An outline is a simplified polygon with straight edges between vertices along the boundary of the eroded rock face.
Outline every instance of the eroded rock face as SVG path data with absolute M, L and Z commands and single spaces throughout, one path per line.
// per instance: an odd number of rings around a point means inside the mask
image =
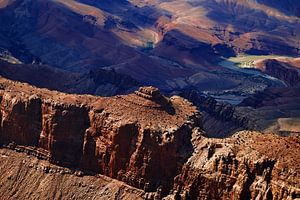
M 193 105 L 182 98 L 175 96 L 169 99 L 161 95 L 157 89 L 151 88 L 154 92 L 150 92 L 146 94 L 148 98 L 135 94 L 106 98 L 83 95 L 71 95 L 35 88 L 28 85 L 9 81 L 1 78 L 2 89 L 0 93 L 2 98 L 1 105 L 1 123 L 0 142 L 5 145 L 13 142 L 17 145 L 31 146 L 46 152 L 50 161 L 61 165 L 80 168 L 85 170 L 103 174 L 120 180 L 147 191 L 154 191 L 158 188 L 164 193 L 168 192 L 172 187 L 174 177 L 179 173 L 182 166 L 192 153 L 191 134 L 194 128 L 200 126 L 201 115 Z M 148 91 L 147 88 L 142 88 L 138 91 Z
M 299 162 L 299 137 L 290 137 L 284 138 L 269 134 L 263 134 L 255 132 L 244 131 L 237 134 L 230 138 L 224 139 L 209 139 L 198 135 L 194 135 L 194 143 L 195 149 L 194 153 L 184 166 L 181 174 L 175 178 L 174 190 L 174 194 L 167 197 L 166 199 L 180 198 L 183 199 L 276 199 L 294 199 L 300 197 L 299 173 L 300 167 L 295 163 Z
M 75 168 L 82 170 L 73 175 L 88 179 L 85 173 L 92 175 L 99 173 L 122 181 L 147 192 L 138 191 L 144 198 L 155 199 L 253 199 L 294 199 L 300 197 L 299 169 L 300 153 L 300 136 L 281 137 L 275 135 L 244 131 L 225 139 L 205 138 L 201 125 L 201 115 L 193 105 L 182 98 L 175 96 L 166 99 L 156 88 L 148 87 L 140 88 L 138 92 L 132 94 L 107 98 L 84 95 L 71 95 L 34 87 L 0 78 L 1 113 L 0 142 L 4 147 L 23 152 L 36 157 L 36 163 L 48 160 L 54 168 L 40 167 L 43 171 L 43 176 L 61 165 L 67 167 L 63 169 L 61 173 L 70 173 L 70 181 Z M 0 190 L 6 187 L 10 187 L 10 181 L 0 185 Z M 0 174 L 8 175 L 0 164 Z M 35 177 L 34 173 L 25 167 L 24 170 L 30 172 L 30 176 Z M 12 153 L 0 155 L 4 159 Z M 56 179 L 52 184 L 58 184 Z M 115 186 L 106 186 L 113 189 Z M 14 181 L 19 181 L 12 176 Z M 26 188 L 26 184 L 21 187 Z
M 225 137 L 240 130 L 248 130 L 252 128 L 250 125 L 250 120 L 242 115 L 241 115 L 236 111 L 236 107 L 228 103 L 216 101 L 214 98 L 203 95 L 197 92 L 198 91 L 186 91 L 181 93 L 180 96 L 184 97 L 190 101 L 200 109 L 203 113 L 203 126 L 205 131 L 209 137 Z

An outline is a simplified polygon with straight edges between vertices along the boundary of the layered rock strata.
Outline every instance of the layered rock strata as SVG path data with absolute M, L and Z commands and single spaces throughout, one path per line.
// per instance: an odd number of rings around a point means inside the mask
M 300 159 L 300 154 L 299 150 L 300 144 L 300 137 L 282 137 L 270 134 L 263 134 L 256 132 L 243 131 L 236 134 L 230 138 L 222 139 L 218 139 L 206 138 L 197 133 L 194 134 L 193 141 L 195 149 L 194 153 L 186 163 L 180 175 L 176 177 L 174 186 L 173 195 L 169 195 L 166 199 L 248 199 L 259 199 L 263 200 L 272 199 L 276 200 L 285 199 L 295 199 L 300 198 L 300 169 L 298 164 Z
M 251 130 L 254 128 L 251 124 L 251 119 L 244 116 L 244 114 L 239 113 L 235 106 L 225 102 L 218 102 L 213 98 L 202 94 L 194 90 L 190 91 L 181 92 L 180 96 L 184 97 L 190 101 L 200 109 L 203 113 L 203 127 L 205 131 L 209 137 L 225 137 L 234 133 L 240 130 Z
M 57 195 L 53 198 L 71 198 L 81 190 L 82 199 L 96 196 L 95 191 L 104 187 L 109 188 L 107 192 L 100 193 L 105 199 L 109 193 L 113 197 L 156 199 L 249 199 L 295 199 L 300 197 L 300 169 L 298 164 L 300 160 L 300 136 L 281 137 L 276 135 L 245 131 L 236 134 L 229 138 L 219 139 L 205 137 L 202 129 L 201 115 L 193 105 L 182 98 L 175 96 L 168 98 L 164 97 L 155 87 L 144 87 L 132 94 L 107 98 L 84 95 L 72 95 L 44 89 L 40 89 L 24 84 L 0 78 L 1 113 L 0 140 L 2 147 L 29 154 L 26 158 L 23 153 L 18 154 L 6 149 L 0 148 L 0 175 L 4 180 L 0 185 L 0 191 L 12 191 L 6 188 L 11 188 L 13 193 L 5 192 L 6 198 L 25 197 L 30 194 L 49 198 L 50 193 Z M 48 184 L 54 185 L 56 188 L 51 187 L 41 193 L 33 191 L 20 181 L 24 179 L 33 180 L 42 188 Z M 102 174 L 120 180 L 145 191 L 137 190 L 117 182 L 105 186 L 108 180 L 96 174 Z M 88 188 L 68 184 L 74 182 L 80 184 L 90 184 L 95 181 L 95 185 Z M 11 165 L 11 172 L 16 172 L 19 176 L 11 175 L 6 165 Z M 23 160 L 24 164 L 18 164 L 17 156 Z M 57 184 L 64 179 L 65 183 Z M 20 189 L 14 184 L 19 184 Z
M 136 93 L 144 95 L 133 94 L 108 98 L 97 97 L 86 95 L 70 95 L 44 89 L 39 89 L 25 84 L 14 82 L 1 78 L 1 121 L 0 142 L 4 145 L 17 145 L 34 147 L 38 151 L 42 151 L 51 162 L 70 167 L 103 174 L 120 180 L 147 191 L 156 191 L 157 187 L 164 193 L 172 187 L 173 179 L 180 171 L 182 166 L 192 152 L 191 133 L 194 128 L 200 126 L 201 115 L 193 105 L 182 98 L 175 96 L 168 99 L 160 94 L 158 90 L 153 88 L 157 92 L 147 93 L 147 88 L 142 88 Z M 146 94 L 152 98 L 144 98 Z

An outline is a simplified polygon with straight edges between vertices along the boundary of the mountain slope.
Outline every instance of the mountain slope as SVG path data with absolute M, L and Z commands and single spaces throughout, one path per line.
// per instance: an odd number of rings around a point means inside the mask
M 1 22 L 0 37 L 0 47 L 7 50 L 16 58 L 27 65 L 33 62 L 45 64 L 70 71 L 85 72 L 95 68 L 114 68 L 117 72 L 125 74 L 144 84 L 149 84 L 157 86 L 164 90 L 176 90 L 191 87 L 199 87 L 197 83 L 187 80 L 199 73 L 205 76 L 222 76 L 226 72 L 216 64 L 223 58 L 240 53 L 299 55 L 299 17 L 292 15 L 287 15 L 283 10 L 291 10 L 299 5 L 291 1 L 285 6 L 264 1 L 221 0 L 211 1 L 116 1 L 93 1 L 85 0 L 77 1 L 71 0 L 65 1 L 55 0 L 43 1 L 21 0 L 14 1 L 1 1 L 2 7 L 0 15 Z M 232 79 L 229 77 L 225 77 L 226 84 L 231 85 Z M 199 82 L 206 81 L 202 77 L 198 77 Z M 215 75 L 216 70 L 221 73 Z

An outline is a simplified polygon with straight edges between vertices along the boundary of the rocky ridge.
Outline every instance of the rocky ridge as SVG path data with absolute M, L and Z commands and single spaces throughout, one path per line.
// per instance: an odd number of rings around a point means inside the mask
M 75 95 L 35 88 L 29 85 L 0 78 L 1 118 L 0 140 L 2 147 L 0 152 L 3 163 L 0 167 L 0 175 L 9 181 L 1 182 L 0 189 L 9 199 L 19 195 L 28 196 L 28 189 L 18 181 L 38 176 L 37 183 L 43 180 L 57 188 L 54 194 L 51 187 L 42 194 L 46 196 L 50 193 L 61 196 L 62 200 L 76 194 L 78 185 L 70 187 L 69 183 L 82 181 L 86 184 L 96 181 L 97 185 L 89 186 L 91 192 L 86 196 L 82 196 L 83 199 L 93 196 L 95 189 L 102 191 L 100 187 L 111 188 L 106 192 L 118 197 L 152 199 L 257 199 L 294 199 L 300 197 L 299 169 L 300 154 L 299 150 L 300 144 L 299 136 L 280 137 L 276 135 L 245 131 L 235 134 L 231 137 L 222 139 L 212 138 L 207 138 L 202 130 L 201 114 L 191 103 L 178 96 L 166 98 L 155 87 L 143 87 L 134 93 L 107 98 L 88 95 Z M 119 180 L 142 190 L 135 189 L 117 182 L 104 186 L 108 183 L 98 173 Z M 29 154 L 21 168 L 14 165 L 13 157 L 25 158 L 23 153 Z M 12 187 L 11 182 L 20 184 L 20 189 L 14 188 L 15 193 L 9 193 L 5 188 Z M 5 169 L 10 162 L 17 176 L 9 175 Z M 66 185 L 57 183 L 62 177 L 66 180 Z M 32 190 L 32 199 L 39 195 Z M 22 153 L 16 153 L 3 148 L 8 148 Z M 87 192 L 86 188 L 81 188 L 82 194 Z M 54 177 L 50 180 L 48 174 Z M 24 172 L 29 172 L 27 177 Z
M 228 103 L 224 102 L 218 102 L 213 98 L 202 94 L 196 91 L 192 90 L 193 91 L 187 91 L 180 93 L 180 97 L 181 96 L 189 100 L 201 110 L 203 114 L 203 127 L 207 135 L 211 137 L 225 137 L 240 130 L 250 130 L 254 128 L 250 119 L 246 117 L 236 109 L 236 107 Z
M 189 159 L 184 166 L 181 174 L 175 178 L 173 195 L 169 195 L 166 199 L 259 199 L 263 200 L 270 199 L 276 200 L 283 199 L 296 199 L 300 197 L 299 167 L 297 163 L 299 160 L 300 137 L 290 137 L 284 138 L 270 134 L 263 134 L 256 132 L 244 131 L 236 134 L 230 138 L 222 139 L 218 139 L 206 138 L 198 134 L 193 137 L 193 142 L 195 149 L 194 153 Z
M 142 88 L 137 92 L 146 96 L 154 97 L 149 99 L 136 94 L 131 94 L 124 96 L 117 96 L 109 98 L 97 97 L 86 95 L 70 95 L 44 89 L 39 89 L 25 84 L 14 82 L 1 78 L 1 127 L 0 138 L 1 144 L 7 145 L 11 143 L 18 145 L 31 146 L 44 151 L 48 160 L 59 165 L 73 167 L 106 175 L 123 181 L 135 187 L 145 189 L 145 191 L 155 191 L 159 186 L 164 193 L 171 188 L 173 179 L 192 152 L 192 146 L 190 140 L 192 128 L 200 126 L 201 115 L 192 104 L 180 97 L 175 96 L 168 99 L 162 96 L 156 88 Z
M 276 59 L 267 59 L 256 63 L 258 69 L 262 70 L 265 73 L 269 75 L 277 78 L 283 81 L 284 81 L 287 86 L 292 87 L 299 85 L 300 81 L 300 71 L 298 66 L 293 61 L 293 60 L 289 62 L 284 60 Z
M 13 64 L 0 60 L 0 75 L 8 79 L 18 81 L 25 82 L 40 88 L 46 88 L 52 90 L 57 90 L 63 92 L 69 93 L 84 94 L 90 94 L 104 96 L 110 96 L 118 94 L 126 94 L 131 92 L 138 88 L 139 83 L 130 77 L 122 74 L 117 73 L 113 70 L 97 69 L 90 70 L 87 72 L 78 73 L 62 70 L 51 66 L 39 64 Z

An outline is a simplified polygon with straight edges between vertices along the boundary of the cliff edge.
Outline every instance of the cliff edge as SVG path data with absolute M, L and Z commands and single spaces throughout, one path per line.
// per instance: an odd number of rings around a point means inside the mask
M 176 96 L 169 98 L 164 97 L 155 87 L 143 87 L 132 94 L 107 98 L 84 95 L 73 95 L 36 88 L 26 84 L 10 81 L 1 77 L 0 82 L 1 88 L 0 92 L 1 102 L 1 122 L 0 141 L 2 145 L 12 148 L 21 147 L 26 148 L 31 147 L 32 151 L 40 153 L 42 157 L 53 163 L 68 167 L 76 168 L 95 173 L 99 173 L 125 182 L 133 186 L 152 192 L 159 188 L 163 192 L 167 192 L 171 189 L 174 177 L 179 173 L 182 166 L 192 153 L 191 134 L 194 128 L 200 126 L 201 115 L 192 104 L 180 97 Z

